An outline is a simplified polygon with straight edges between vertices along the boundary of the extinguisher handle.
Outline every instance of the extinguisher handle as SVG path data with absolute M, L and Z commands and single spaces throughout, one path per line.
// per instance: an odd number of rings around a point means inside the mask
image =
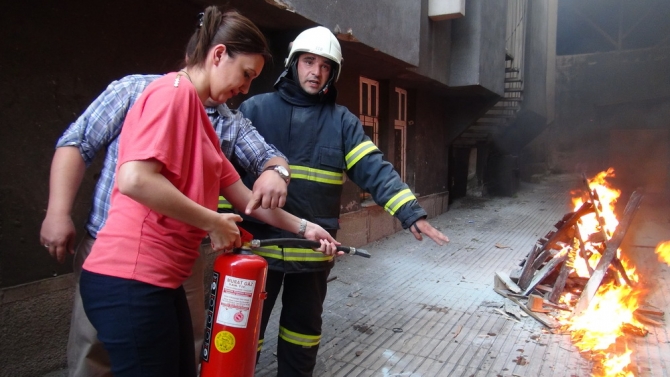
M 321 246 L 320 242 L 316 241 L 299 238 L 281 238 L 277 239 L 268 239 L 260 240 L 254 239 L 251 243 L 251 248 L 256 248 L 266 246 L 280 246 L 285 247 L 308 248 L 317 248 Z M 353 247 L 343 246 L 337 246 L 337 250 L 352 255 L 357 255 L 366 258 L 370 258 L 371 256 L 366 250 Z

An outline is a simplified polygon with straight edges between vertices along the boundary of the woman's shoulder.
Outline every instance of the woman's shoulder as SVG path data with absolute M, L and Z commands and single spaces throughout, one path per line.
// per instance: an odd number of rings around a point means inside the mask
M 194 86 L 185 75 L 180 75 L 175 72 L 171 72 L 154 80 L 150 83 L 142 94 L 145 98 L 149 96 L 158 97 L 165 99 L 171 98 L 174 99 L 183 99 L 188 98 L 192 100 L 199 100 L 197 92 Z
M 182 75 L 177 75 L 177 72 L 171 72 L 161 76 L 157 77 L 152 80 L 147 87 L 147 89 L 151 88 L 164 87 L 179 87 L 182 81 L 188 81 L 187 77 Z

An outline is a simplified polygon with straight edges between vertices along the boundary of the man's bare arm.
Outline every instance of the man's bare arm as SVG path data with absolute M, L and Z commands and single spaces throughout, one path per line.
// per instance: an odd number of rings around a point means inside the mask
M 47 248 L 50 255 L 62 263 L 65 259 L 66 253 L 74 254 L 74 245 L 76 237 L 76 231 L 71 216 L 75 198 L 82 181 L 86 167 L 83 159 L 77 147 L 57 147 L 52 160 L 49 185 L 49 196 L 47 212 L 40 231 L 40 242 Z

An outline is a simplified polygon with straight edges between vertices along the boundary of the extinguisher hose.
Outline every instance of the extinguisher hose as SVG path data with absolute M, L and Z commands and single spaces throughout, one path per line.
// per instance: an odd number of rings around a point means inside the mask
M 260 240 L 254 239 L 251 243 L 251 248 L 256 248 L 266 246 L 297 247 L 295 248 L 317 248 L 321 246 L 320 242 L 316 241 L 299 238 L 279 238 L 277 239 L 266 239 Z M 370 258 L 371 256 L 366 250 L 345 246 L 337 246 L 337 250 L 352 255 L 357 255 L 366 258 Z

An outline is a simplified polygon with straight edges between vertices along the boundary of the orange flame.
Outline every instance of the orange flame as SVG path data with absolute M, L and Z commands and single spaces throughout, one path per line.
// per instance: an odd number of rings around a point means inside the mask
M 656 255 L 657 253 L 658 259 L 659 261 L 667 264 L 670 265 L 670 241 L 665 241 L 658 244 L 655 250 Z
M 620 355 L 613 355 L 607 358 L 603 363 L 603 377 L 612 376 L 630 377 L 634 377 L 633 372 L 623 370 L 630 364 L 632 351 L 627 349 L 624 353 Z
M 571 331 L 571 336 L 575 344 L 581 351 L 591 351 L 606 350 L 615 343 L 616 338 L 623 335 L 623 324 L 629 324 L 639 328 L 645 327 L 633 317 L 633 313 L 639 306 L 638 296 L 641 293 L 628 286 L 616 286 L 611 283 L 601 286 L 588 308 L 579 315 L 571 319 L 567 325 L 567 330 Z
M 586 310 L 571 318 L 569 313 L 558 318 L 562 328 L 570 332 L 572 341 L 580 351 L 589 353 L 595 362 L 593 376 L 602 376 L 633 377 L 633 373 L 625 370 L 630 363 L 632 351 L 626 347 L 623 351 L 615 344 L 624 338 L 624 328 L 631 326 L 643 330 L 645 326 L 634 318 L 633 314 L 640 304 L 641 291 L 627 285 L 621 277 L 618 282 L 612 281 L 602 284 Z M 575 212 L 587 201 L 595 205 L 595 212 L 581 217 L 577 225 L 578 234 L 570 252 L 574 259 L 571 264 L 572 272 L 580 277 L 589 278 L 599 261 L 606 248 L 606 243 L 612 236 L 619 222 L 614 213 L 614 207 L 620 195 L 620 190 L 610 187 L 607 179 L 614 176 L 614 170 L 611 168 L 586 181 L 591 192 L 584 192 L 572 200 Z M 617 255 L 631 281 L 638 282 L 634 266 L 621 256 L 621 250 L 617 250 Z M 570 306 L 576 301 L 568 291 L 561 298 L 561 302 Z M 664 247 L 664 260 L 670 264 L 670 241 Z

